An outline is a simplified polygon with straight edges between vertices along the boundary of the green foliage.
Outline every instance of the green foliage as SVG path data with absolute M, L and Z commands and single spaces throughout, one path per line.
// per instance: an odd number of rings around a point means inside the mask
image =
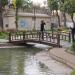
M 22 7 L 23 3 L 24 0 L 16 0 L 16 8 L 18 8 Z
M 64 3 L 64 8 L 65 12 L 66 12 L 71 15 L 72 14 L 75 12 L 75 1 L 73 0 L 69 0 Z
M 31 0 L 16 0 L 15 5 L 14 3 L 16 10 L 16 14 L 15 12 L 16 16 L 15 14 L 16 24 L 16 30 L 18 30 L 18 9 L 21 8 L 22 8 L 29 5 L 30 1 Z
M 22 8 L 27 7 L 25 8 L 30 7 L 31 3 L 31 1 L 29 0 L 16 0 L 16 8 Z
M 1 0 L 2 2 L 2 7 L 3 7 L 8 4 L 8 0 Z
M 71 75 L 75 75 L 75 69 L 71 74 Z
M 29 0 L 24 0 L 22 7 L 25 8 L 31 8 L 32 6 L 32 2 Z
M 48 0 L 48 6 L 49 6 L 51 10 L 56 10 L 60 9 L 59 10 L 64 10 L 66 13 L 70 14 L 75 13 L 75 0 Z M 61 8 L 59 9 L 59 6 Z
M 58 0 L 48 0 L 48 6 L 49 6 L 51 10 L 58 10 L 59 5 L 58 4 Z
M 0 39 L 4 39 L 8 38 L 8 33 L 6 32 L 0 32 Z

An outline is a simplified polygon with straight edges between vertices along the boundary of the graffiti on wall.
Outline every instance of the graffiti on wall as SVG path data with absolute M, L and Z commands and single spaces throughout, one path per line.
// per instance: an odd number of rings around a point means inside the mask
M 20 25 L 21 28 L 25 28 L 28 27 L 28 21 L 24 20 L 20 20 L 19 24 L 20 22 L 19 26 Z

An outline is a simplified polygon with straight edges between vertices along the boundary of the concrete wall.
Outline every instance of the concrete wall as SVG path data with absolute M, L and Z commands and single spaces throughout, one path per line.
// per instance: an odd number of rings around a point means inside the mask
M 51 29 L 50 28 L 50 17 L 48 15 L 44 14 L 35 14 L 36 17 L 34 21 L 34 14 L 30 13 L 19 13 L 18 16 L 19 14 L 18 21 L 18 30 L 33 30 L 35 24 L 35 29 L 38 30 L 40 30 L 40 24 L 41 20 L 44 20 L 46 24 L 45 26 L 45 30 Z M 4 24 L 3 28 L 4 26 L 4 30 L 8 30 L 13 29 L 15 30 L 16 29 L 15 20 L 15 16 L 7 16 L 6 18 L 5 16 L 3 20 Z M 7 25 L 8 23 L 8 27 Z
M 34 21 L 34 14 L 30 13 L 31 14 L 27 13 L 22 14 L 24 13 L 19 13 L 18 26 L 19 26 L 18 29 L 21 30 L 33 30 L 34 29 L 34 25 L 36 30 L 40 30 L 40 24 L 41 20 L 44 20 L 46 24 L 45 27 L 46 30 L 50 29 L 50 17 L 48 15 L 44 14 L 35 14 L 36 17 Z M 23 22 L 23 23 L 22 24 L 22 22 Z
M 15 21 L 15 17 L 13 16 L 6 16 L 8 17 L 4 17 L 3 20 L 3 27 L 5 31 L 8 30 L 15 30 L 16 28 Z

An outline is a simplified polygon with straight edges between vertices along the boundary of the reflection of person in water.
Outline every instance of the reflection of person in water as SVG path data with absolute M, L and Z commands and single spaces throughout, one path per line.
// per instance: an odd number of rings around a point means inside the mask
M 44 36 L 43 30 L 44 32 L 44 27 L 45 23 L 42 19 L 41 21 L 41 28 L 42 40 Z

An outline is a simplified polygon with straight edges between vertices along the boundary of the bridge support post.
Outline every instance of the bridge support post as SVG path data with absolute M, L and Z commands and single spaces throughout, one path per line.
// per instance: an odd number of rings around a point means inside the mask
M 39 43 L 41 40 L 40 41 L 41 36 L 41 32 L 39 32 Z
M 58 29 L 57 38 L 57 44 L 59 48 L 60 46 L 60 31 Z
M 23 40 L 25 40 L 25 32 L 23 32 Z
M 11 42 L 11 32 L 9 32 L 9 42 Z
M 71 34 L 69 30 L 69 42 L 71 42 Z

